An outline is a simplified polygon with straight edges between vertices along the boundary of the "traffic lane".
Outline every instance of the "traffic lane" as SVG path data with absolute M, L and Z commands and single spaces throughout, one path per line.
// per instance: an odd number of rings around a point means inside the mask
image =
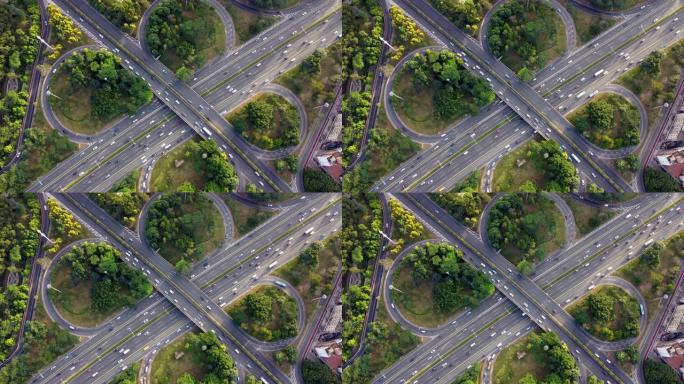
M 606 57 L 607 52 L 602 51 L 612 51 L 614 46 L 618 46 L 634 36 L 629 28 L 625 28 L 621 33 L 609 33 L 600 35 L 597 39 L 593 40 L 593 45 L 588 44 L 573 54 L 568 61 L 558 65 L 553 65 L 542 70 L 533 82 L 541 91 L 545 87 L 547 82 L 551 81 L 555 75 L 556 67 L 559 67 L 558 72 L 584 68 L 588 72 L 589 70 L 587 66 L 594 64 L 598 57 Z M 565 76 L 570 77 L 574 76 L 573 72 L 557 77 L 558 81 L 564 80 Z M 629 27 L 629 25 L 623 24 L 618 24 L 615 29 L 623 29 L 622 26 Z M 659 40 L 651 37 L 647 38 L 654 43 Z M 392 176 L 397 176 L 396 172 L 382 179 L 384 180 Z M 458 127 L 457 132 L 466 128 L 464 127 Z M 673 8 L 669 6 L 665 7 L 668 11 Z M 608 55 L 609 61 L 613 57 Z M 380 183 L 376 183 L 376 190 L 378 186 Z M 595 81 L 591 77 L 590 82 Z M 557 90 L 561 88 L 551 88 Z M 484 115 L 484 119 L 489 118 Z M 417 155 L 419 158 L 422 154 Z M 637 46 L 637 43 L 632 44 Z M 621 40 L 616 39 L 621 38 Z M 556 82 L 551 83 L 556 84 Z M 495 112 L 500 113 L 500 111 Z
M 567 130 L 569 122 L 527 85 L 521 81 L 506 66 L 499 62 L 490 54 L 486 52 L 473 40 L 449 23 L 446 18 L 425 2 L 416 0 L 413 4 L 425 15 L 429 18 L 428 22 L 433 23 L 441 22 L 441 27 L 448 30 L 450 36 L 446 36 L 440 30 L 439 37 L 444 41 L 452 42 L 452 35 L 466 50 L 465 54 L 475 61 L 474 57 L 479 57 L 478 62 L 484 67 L 471 67 L 474 73 L 476 68 L 478 68 L 480 76 L 485 77 L 484 70 L 490 76 L 485 78 L 497 91 L 505 88 L 506 102 L 510 107 L 515 109 L 519 116 L 538 130 L 542 136 L 548 137 L 572 147 L 568 139 L 577 136 Z M 617 188 L 629 191 L 629 186 L 611 169 L 596 170 L 600 177 L 599 185 L 608 191 Z M 577 165 L 590 170 L 594 170 L 594 165 L 584 162 Z M 407 9 L 407 4 L 399 1 L 405 11 L 411 12 Z M 586 160 L 587 156 L 582 151 L 578 151 L 580 156 Z M 413 18 L 422 19 L 417 13 L 413 13 Z M 499 74 L 508 75 L 506 80 L 502 79 Z M 433 31 L 433 35 L 437 38 L 438 34 Z M 554 126 L 553 130 L 546 125 Z
M 231 99 L 238 99 L 237 102 L 242 102 L 239 96 L 232 95 L 228 90 L 246 87 L 249 82 L 249 76 L 234 79 L 232 85 L 229 85 L 224 88 L 219 88 L 215 93 L 211 99 L 216 101 L 227 100 L 226 106 L 221 105 L 218 109 L 227 109 L 230 105 Z M 168 113 L 164 117 L 162 111 L 163 109 L 160 105 L 157 110 L 151 112 L 143 110 L 124 121 L 129 127 L 132 119 L 132 123 L 140 122 L 140 124 L 146 123 L 150 125 L 163 120 L 168 117 L 172 116 L 167 109 L 164 113 Z M 332 33 L 333 23 L 323 25 L 315 30 L 321 36 Z M 299 63 L 287 61 L 283 63 L 277 62 L 279 68 L 281 72 Z M 259 74 L 263 72 L 274 73 L 274 69 L 268 64 L 260 67 L 264 69 L 255 73 Z M 118 149 L 118 147 L 108 148 L 108 153 L 106 152 L 102 155 L 109 155 Z M 138 135 L 145 130 L 141 126 L 134 134 Z M 242 170 L 238 168 L 238 172 L 247 173 L 252 170 Z M 133 134 L 129 134 L 128 139 L 129 141 L 134 138 Z M 318 36 L 314 32 L 311 37 Z M 69 161 L 73 161 L 74 157 L 70 157 Z M 181 122 L 177 118 L 173 121 Z M 114 128 L 115 133 L 119 128 Z M 64 185 L 69 184 L 65 180 Z M 166 96 L 160 95 L 160 97 L 168 97 Z M 66 172 L 62 174 L 67 175 Z
M 142 322 L 142 324 L 146 324 L 145 318 L 142 317 L 142 311 L 139 312 L 140 317 L 138 317 L 138 323 Z M 164 304 L 170 306 L 169 302 L 165 300 L 158 300 L 159 302 L 163 301 Z M 123 331 L 123 327 L 119 330 L 121 331 L 125 334 L 127 334 L 127 332 Z M 209 269 L 209 271 L 217 270 L 217 268 L 211 268 L 213 269 Z M 96 343 L 96 345 L 102 345 L 102 343 Z M 217 296 L 221 293 L 219 289 L 219 293 L 214 296 Z M 147 316 L 147 312 L 143 315 Z M 227 289 L 227 286 L 223 288 Z M 151 313 L 154 312 L 152 309 Z M 127 327 L 130 328 L 130 325 Z M 217 301 L 221 301 L 219 300 L 217 299 Z M 242 274 L 245 275 L 246 277 L 246 274 Z M 227 279 L 226 282 L 228 281 Z
M 156 287 L 168 300 L 172 300 L 175 306 L 204 331 L 213 331 L 217 333 L 217 337 L 231 349 L 237 347 L 245 352 L 245 340 L 241 340 L 240 334 L 233 334 L 237 328 L 221 308 L 206 298 L 204 293 L 188 280 L 176 273 L 174 268 L 160 256 L 154 254 L 151 250 L 129 235 L 124 228 L 104 212 L 93 202 L 84 195 L 80 194 L 59 195 L 60 202 L 79 217 L 95 228 L 101 227 L 109 230 L 109 234 L 117 237 L 108 239 L 112 245 L 131 258 L 124 257 L 127 263 L 138 269 L 142 268 L 146 276 L 165 281 L 161 284 L 170 286 L 167 291 L 158 285 Z M 268 370 L 268 376 L 286 382 L 281 371 L 265 362 L 263 367 Z M 265 377 L 265 371 L 261 371 L 261 366 L 254 360 L 254 365 L 259 368 L 259 374 Z M 255 359 L 261 360 L 259 352 L 251 352 Z M 140 266 L 133 253 L 141 258 Z M 96 216 L 100 222 L 93 220 Z M 178 294 L 171 290 L 176 289 Z
M 458 223 L 422 193 L 415 196 L 418 203 L 430 210 L 434 209 L 443 224 L 456 231 L 461 238 L 455 238 L 449 234 L 453 241 L 460 245 L 462 239 L 478 250 L 477 254 L 466 247 L 461 248 L 465 256 L 469 257 L 486 270 L 484 262 L 496 269 L 489 270 L 490 275 L 494 273 L 508 283 L 509 289 L 501 291 L 519 308 L 527 313 L 542 328 L 557 333 L 562 340 L 571 348 L 579 350 L 581 355 L 589 360 L 588 364 L 593 372 L 611 377 L 615 376 L 626 382 L 630 381 L 626 374 L 619 369 L 612 372 L 607 370 L 595 360 L 594 356 L 589 355 L 586 345 L 589 340 L 584 330 L 576 324 L 573 319 L 540 288 L 530 280 L 519 274 L 512 272 L 511 263 L 498 254 L 490 254 L 483 244 L 478 244 L 477 240 Z M 594 353 L 597 359 L 604 360 L 601 354 Z M 575 337 L 570 337 L 567 333 L 572 333 Z M 429 221 L 433 221 L 431 215 Z
M 559 284 L 555 289 L 562 293 L 564 292 L 570 295 L 580 293 L 587 285 L 587 281 L 591 280 L 594 268 L 586 268 L 578 272 L 579 274 L 574 276 L 583 276 L 585 281 L 578 284 L 572 279 L 566 279 L 564 283 Z M 612 256 L 608 257 L 608 261 L 603 262 L 603 265 L 595 268 L 598 269 L 604 268 L 610 265 L 620 264 L 624 265 L 628 260 L 624 256 L 624 252 L 621 253 L 617 248 L 611 248 Z M 450 346 L 457 342 L 450 340 L 454 337 L 460 337 L 461 332 L 466 332 L 471 335 L 477 331 L 473 329 L 466 330 L 462 328 L 457 328 L 457 330 L 452 332 L 445 337 L 434 339 L 440 341 L 441 345 Z M 676 210 L 674 206 L 671 211 L 667 210 L 668 214 L 663 214 L 662 222 L 666 223 L 667 220 L 677 216 L 681 219 L 680 210 Z M 477 324 L 486 324 L 499 316 L 499 313 L 489 316 L 489 320 L 485 319 L 479 320 Z M 405 364 L 400 362 L 394 365 L 397 367 L 407 367 L 406 370 L 411 369 Z M 431 345 L 426 345 L 424 349 L 435 348 L 434 344 L 440 344 L 435 342 Z M 671 199 L 674 199 L 682 195 L 673 195 Z M 663 234 L 661 238 L 667 238 L 668 234 Z M 645 207 L 651 214 L 650 207 Z M 422 349 L 419 345 L 415 351 Z M 414 356 L 413 352 L 406 356 Z M 504 301 L 504 304 L 511 304 L 507 301 Z M 565 297 L 561 296 L 559 301 Z M 672 204 L 676 201 L 670 201 Z M 592 246 L 596 243 L 591 243 Z M 619 269 L 616 266 L 615 270 Z M 668 205 L 661 205 L 660 207 Z M 672 233 L 676 232 L 675 229 Z M 669 217 L 666 215 L 672 215 Z M 607 260 L 602 258 L 601 260 Z
M 256 284 L 261 284 L 263 279 L 257 281 L 248 276 L 248 272 L 244 272 L 240 283 L 235 284 L 226 279 L 221 281 L 220 285 L 212 296 L 215 301 L 221 301 L 215 297 L 223 295 L 230 298 L 226 305 L 238 297 L 248 289 L 254 288 Z M 156 334 L 154 330 L 150 330 L 145 332 L 142 332 L 137 335 L 138 339 L 137 343 L 132 345 L 128 344 L 122 347 L 136 351 L 144 345 L 151 345 L 155 340 L 147 341 L 144 336 Z M 294 259 L 299 251 L 303 250 L 304 243 L 301 248 L 290 253 L 290 259 Z M 164 323 L 163 326 L 167 329 L 175 328 L 176 325 L 181 326 L 178 322 L 171 325 Z M 331 231 L 335 228 L 335 224 L 329 224 L 329 228 L 321 229 L 324 231 Z M 176 331 L 179 332 L 166 339 L 172 340 L 181 335 L 180 331 Z M 182 317 L 181 321 L 185 323 L 185 327 L 189 329 L 187 319 Z M 132 362 L 136 360 L 134 354 L 128 359 Z M 239 290 L 240 294 L 234 293 L 231 288 Z M 160 338 L 156 338 L 158 344 L 154 345 L 159 347 Z M 247 338 L 245 344 L 253 344 Z M 180 313 L 176 308 L 174 311 Z M 97 369 L 92 367 L 91 371 Z M 172 317 L 169 314 L 165 317 Z M 250 363 L 245 361 L 245 365 Z M 272 279 L 267 277 L 266 280 Z M 116 352 L 112 353 L 116 356 Z
M 118 40 L 118 43 L 123 45 L 128 52 L 137 52 L 139 57 L 144 58 L 147 66 L 146 69 L 152 69 L 154 76 L 145 77 L 143 70 L 137 67 L 137 62 L 132 62 L 125 58 L 124 59 L 130 69 L 134 64 L 143 74 L 137 73 L 150 83 L 155 83 L 154 89 L 166 89 L 165 84 L 170 84 L 174 86 L 169 89 L 175 97 L 175 104 L 167 100 L 166 104 L 177 113 L 190 125 L 192 125 L 192 120 L 189 116 L 200 116 L 199 120 L 203 121 L 205 117 L 211 122 L 219 127 L 226 124 L 224 120 L 209 106 L 204 106 L 205 102 L 186 85 L 179 82 L 164 69 L 163 65 L 152 58 L 145 56 L 135 44 L 127 44 L 126 35 L 122 40 Z M 102 16 L 93 11 L 92 16 L 104 30 L 108 37 L 113 36 L 116 40 L 118 36 L 123 34 L 119 31 L 115 31 L 113 26 L 101 17 Z M 278 184 L 278 179 L 274 172 L 270 172 L 262 166 L 259 166 L 272 180 Z M 186 104 L 186 102 L 193 106 L 195 105 L 199 106 L 201 110 L 205 110 L 204 114 L 200 115 L 198 111 Z M 234 142 L 240 139 L 230 132 L 229 136 L 230 140 Z M 78 2 L 81 9 L 90 9 L 87 5 L 82 2 Z M 124 56 L 116 47 L 112 47 L 117 54 Z M 200 135 L 205 135 L 198 127 L 194 127 Z M 253 175 L 249 175 L 255 184 L 261 180 L 254 179 Z M 81 24 L 85 25 L 92 28 L 92 25 L 86 25 L 82 18 L 80 18 Z M 184 101 L 183 105 L 177 101 L 180 97 Z M 163 80 L 163 84 L 159 83 L 158 79 Z M 280 188 L 284 188 L 283 183 L 280 183 Z M 181 95 L 179 89 L 183 91 Z M 103 40 L 105 39 L 99 34 Z M 257 179 L 261 177 L 257 175 Z
M 576 289 L 578 288 L 577 284 L 574 284 L 570 286 Z M 588 273 L 588 278 L 590 279 L 592 274 L 591 272 Z M 616 256 L 621 260 L 623 260 L 624 259 L 620 256 Z M 569 291 L 566 289 L 562 290 L 560 291 Z M 580 290 L 584 288 L 583 285 L 580 289 L 579 287 Z M 587 271 L 591 271 L 589 270 L 591 269 L 587 269 Z M 662 219 L 665 220 L 665 218 Z M 571 290 L 570 292 L 572 292 Z M 674 208 L 673 209 L 674 211 Z
M 566 111 L 570 111 L 582 105 L 587 99 L 584 98 L 578 99 L 572 95 L 572 92 L 579 92 L 583 91 L 591 93 L 591 89 L 598 89 L 612 81 L 615 76 L 608 76 L 605 75 L 597 77 L 591 76 L 593 80 L 588 87 L 579 88 L 589 84 L 583 76 L 568 84 L 569 94 L 566 95 L 561 89 L 549 96 L 549 102 L 560 104 L 560 108 Z M 638 56 L 645 56 L 653 49 L 655 45 L 661 44 L 665 37 L 673 38 L 673 31 L 667 32 L 666 28 L 661 28 L 661 33 L 665 33 L 668 36 L 662 36 L 654 34 L 655 39 L 650 39 L 651 43 L 638 44 L 633 50 L 627 49 L 623 51 L 627 54 L 634 54 Z M 616 59 L 608 60 L 610 63 L 603 67 L 608 71 L 614 71 L 625 68 L 625 61 L 622 56 Z M 463 174 L 460 173 L 456 175 L 451 175 L 451 180 L 446 183 L 436 183 L 433 185 L 442 185 L 445 189 L 450 188 L 463 178 Z M 496 147 L 487 146 L 491 152 L 497 152 L 506 148 L 503 146 L 509 144 L 497 143 Z M 593 146 L 586 146 L 588 155 L 593 156 L 595 152 L 601 152 Z M 594 177 L 593 172 L 587 172 L 581 172 L 583 181 Z M 444 177 L 448 177 L 451 173 L 444 171 Z M 432 190 L 439 190 L 439 188 L 433 188 Z M 485 159 L 493 159 L 493 157 L 489 157 Z M 462 165 L 459 169 L 464 169 Z M 418 191 L 424 191 L 422 188 Z M 563 149 L 567 150 L 567 146 Z

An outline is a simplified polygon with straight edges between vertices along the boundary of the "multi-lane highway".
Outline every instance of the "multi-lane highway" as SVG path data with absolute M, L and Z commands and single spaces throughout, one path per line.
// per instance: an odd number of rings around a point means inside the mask
M 308 10 L 287 16 L 281 21 L 243 45 L 214 61 L 199 71 L 196 78 L 187 85 L 222 114 L 227 113 L 287 70 L 293 67 L 319 48 L 325 48 L 337 39 L 341 30 L 339 6 L 336 2 L 316 1 L 311 3 Z M 194 131 L 188 127 L 180 117 L 168 109 L 168 105 L 178 106 L 167 89 L 152 87 L 159 99 L 142 108 L 135 114 L 122 119 L 116 123 L 86 148 L 73 155 L 33 183 L 29 190 L 41 190 L 104 191 L 135 169 L 146 165 L 154 157 L 160 156 L 174 146 L 192 136 Z M 231 155 L 237 171 L 260 188 L 267 189 L 266 180 L 259 179 L 265 174 L 242 166 L 237 156 Z M 130 61 L 133 69 L 146 80 L 151 79 L 142 70 L 132 66 L 133 62 Z M 218 142 L 223 150 L 229 151 L 230 144 Z M 259 160 L 259 155 L 249 152 L 252 158 Z M 128 42 L 129 37 L 124 37 L 124 42 Z M 75 16 L 76 23 L 82 22 Z M 245 148 L 251 149 L 242 141 Z M 283 53 L 289 49 L 290 54 Z
M 674 209 L 681 206 L 681 195 L 662 195 L 642 196 L 632 205 L 623 206 L 622 212 L 582 239 L 535 266 L 532 281 L 562 306 L 567 306 L 585 294 L 589 286 L 600 283 L 603 277 L 618 269 L 639 254 L 648 239 L 663 240 L 682 230 L 682 209 Z M 383 372 L 375 379 L 378 383 L 395 382 L 448 383 L 469 365 L 498 353 L 501 348 L 532 329 L 529 319 L 522 316 L 522 312 L 509 302 L 510 293 L 496 295 L 482 302 L 479 307 L 458 315 L 428 341 L 419 346 Z M 425 196 L 397 194 L 393 195 L 417 215 L 448 238 L 450 227 L 459 232 L 460 225 Z M 508 291 L 501 282 L 501 271 L 495 277 L 491 268 L 482 268 L 479 261 L 467 254 L 466 260 L 492 277 L 502 293 Z M 597 350 L 604 346 L 589 337 L 586 344 Z M 604 359 L 603 364 L 612 369 L 612 363 Z M 572 353 L 577 357 L 581 354 L 578 348 Z M 440 225 L 436 220 L 450 225 Z M 586 363 L 584 357 L 579 363 Z
M 633 14 L 584 46 L 569 53 L 539 72 L 531 84 L 539 95 L 565 114 L 588 101 L 587 97 L 575 97 L 584 90 L 587 95 L 611 82 L 654 50 L 669 46 L 679 40 L 676 30 L 682 21 L 684 13 L 680 8 L 684 3 L 679 1 L 654 3 L 637 14 Z M 374 185 L 373 191 L 400 191 L 405 190 L 428 191 L 440 191 L 449 189 L 472 172 L 496 161 L 508 152 L 531 138 L 533 131 L 528 123 L 518 117 L 520 112 L 501 104 L 495 104 L 474 117 L 466 119 L 455 125 L 432 145 L 401 165 Z M 580 188 L 591 182 L 604 186 L 609 190 L 615 189 L 600 183 L 601 174 L 589 168 L 586 160 L 576 165 L 583 181 Z M 599 163 L 605 153 L 583 139 L 576 141 L 572 141 L 581 144 L 583 151 Z M 512 99 L 505 89 L 495 85 L 496 94 L 508 104 Z M 559 140 L 564 150 L 570 153 L 577 153 L 570 144 Z M 442 38 L 443 44 L 451 49 L 460 51 L 446 38 Z M 600 76 L 594 76 L 600 69 L 604 70 Z M 467 58 L 472 68 L 476 63 Z M 394 112 L 388 107 L 388 113 Z
M 324 239 L 338 229 L 340 224 L 338 195 L 306 195 L 300 198 L 300 203 L 275 216 L 244 237 L 234 242 L 225 244 L 220 251 L 205 258 L 206 264 L 197 265 L 188 278 L 209 296 L 211 303 L 205 301 L 202 305 L 224 306 L 250 289 L 270 272 L 266 266 L 275 261 L 280 265 L 293 258 L 311 241 Z M 48 383 L 69 377 L 76 382 L 106 382 L 124 367 L 136 361 L 151 350 L 166 344 L 190 328 L 198 315 L 189 310 L 192 321 L 182 314 L 183 308 L 177 309 L 173 298 L 181 300 L 177 289 L 167 281 L 160 280 L 161 284 L 154 283 L 157 290 L 169 295 L 170 290 L 175 290 L 168 301 L 157 294 L 140 302 L 135 309 L 131 309 L 109 322 L 107 329 L 84 342 L 34 377 L 35 382 Z M 239 344 L 229 350 L 240 366 L 250 371 L 257 370 L 261 363 L 279 378 L 274 382 L 290 382 L 265 357 L 257 361 L 252 357 L 261 355 L 243 332 L 238 329 L 231 334 Z M 56 198 L 75 211 L 82 212 L 83 208 L 76 207 L 70 195 L 56 194 Z M 126 246 L 119 244 L 111 234 L 98 233 L 106 240 L 121 247 L 124 255 L 127 250 Z M 120 234 L 131 244 L 137 241 L 133 233 L 126 231 Z M 302 236 L 303 230 L 312 226 L 317 228 L 312 236 Z M 101 228 L 87 218 L 76 215 L 93 229 Z M 130 349 L 130 353 L 123 355 L 118 352 L 121 348 Z M 241 353 L 234 353 L 235 348 L 244 348 Z M 221 341 L 230 342 L 225 336 Z M 77 194 L 79 202 L 84 198 Z M 140 268 L 139 262 L 133 267 Z M 99 373 L 93 378 L 95 372 Z

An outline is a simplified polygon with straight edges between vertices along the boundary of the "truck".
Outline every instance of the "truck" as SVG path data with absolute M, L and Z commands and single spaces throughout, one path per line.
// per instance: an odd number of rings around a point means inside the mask
M 279 287 L 284 288 L 286 287 L 285 283 L 279 280 L 277 280 L 273 283 Z
M 595 90 L 589 94 L 589 98 L 591 98 L 597 95 L 600 92 L 597 90 Z
M 652 244 L 655 241 L 652 239 L 650 239 L 644 243 L 644 247 L 646 247 Z
M 264 384 L 269 384 L 269 382 L 265 379 L 262 377 L 260 377 L 261 382 Z
M 581 161 L 574 153 L 572 154 L 571 155 L 572 159 L 578 163 L 578 164 L 582 162 Z
M 314 227 L 312 227 L 308 228 L 308 229 L 304 231 L 304 235 L 308 235 L 307 236 L 312 234 L 314 230 Z
M 579 99 L 583 97 L 586 93 L 585 91 L 582 91 L 580 92 L 576 95 L 577 100 L 578 99 Z
M 604 69 L 602 69 L 594 73 L 594 77 L 598 77 L 602 75 L 604 73 Z
M 202 129 L 208 136 L 212 136 L 212 134 L 210 130 L 206 127 L 202 127 Z
M 268 265 L 268 269 L 271 269 L 277 265 L 278 263 L 279 262 L 276 261 L 272 262 L 272 263 Z

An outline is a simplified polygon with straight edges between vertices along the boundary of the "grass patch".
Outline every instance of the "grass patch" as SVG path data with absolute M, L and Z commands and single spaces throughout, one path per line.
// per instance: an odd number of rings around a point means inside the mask
M 540 137 L 535 137 L 536 139 L 525 144 L 506 155 L 497 163 L 493 177 L 493 191 L 512 192 L 523 191 L 527 192 L 536 191 L 569 192 L 577 188 L 579 178 L 575 169 L 569 158 L 555 141 L 541 141 Z
M 654 268 L 647 266 L 640 262 L 640 256 L 616 272 L 616 275 L 630 281 L 640 292 L 646 302 L 650 320 L 655 318 L 654 314 L 657 312 L 660 301 L 664 294 L 672 295 L 675 280 L 680 268 L 680 262 L 683 255 L 684 257 L 684 236 L 681 231 L 667 242 L 664 249 L 660 252 L 658 265 Z
M 602 206 L 598 207 L 587 204 L 569 196 L 562 196 L 565 201 L 572 210 L 575 223 L 577 230 L 577 234 L 582 237 L 589 233 L 610 219 L 615 216 L 615 212 Z
M 568 311 L 583 328 L 599 339 L 607 341 L 616 341 L 639 336 L 639 322 L 640 310 L 638 301 L 621 288 L 613 286 L 602 286 L 597 288 L 579 302 L 571 306 Z
M 159 254 L 172 264 L 175 264 L 183 258 L 195 263 L 207 254 L 218 248 L 223 243 L 224 235 L 224 227 L 221 215 L 212 202 L 202 194 L 170 194 L 162 197 L 153 202 L 146 219 L 145 235 L 153 248 L 159 248 Z
M 434 99 L 438 89 L 431 87 L 423 87 L 417 90 L 413 84 L 413 75 L 408 70 L 403 70 L 401 74 L 397 77 L 393 85 L 393 92 L 399 96 L 392 99 L 392 103 L 397 106 L 395 110 L 397 114 L 406 125 L 416 132 L 428 135 L 433 135 L 441 132 L 461 118 L 460 116 L 452 120 L 444 120 L 436 118 L 435 113 L 436 108 L 434 104 Z
M 204 167 L 201 157 L 194 156 L 194 152 L 189 150 L 192 145 L 191 142 L 198 143 L 202 140 L 198 138 L 194 138 L 178 146 L 165 155 L 158 160 L 153 169 L 150 182 L 152 191 L 167 192 L 177 191 L 179 186 L 185 183 L 189 183 L 202 189 L 207 182 L 207 178 L 203 176 L 202 172 L 197 172 Z
M 619 78 L 617 82 L 629 89 L 637 95 L 643 104 L 647 111 L 649 124 L 649 129 L 653 126 L 661 110 L 660 106 L 667 102 L 671 103 L 674 99 L 674 92 L 681 76 L 681 72 L 684 67 L 684 42 L 681 41 L 664 51 L 664 56 L 660 62 L 658 74 L 654 76 L 643 70 L 640 64 Z
M 53 77 L 49 88 L 52 96 L 48 98 L 52 109 L 59 120 L 70 130 L 79 133 L 89 135 L 99 132 L 109 122 L 96 119 L 91 119 L 91 113 L 92 109 L 91 100 L 92 89 L 83 87 L 73 90 L 70 84 L 69 74 L 60 67 L 58 71 Z
M 174 192 L 172 191 L 187 192 L 203 191 L 210 192 L 231 192 L 235 190 L 239 182 L 237 174 L 230 159 L 218 146 L 214 140 L 203 140 L 195 138 L 186 142 L 160 158 L 152 172 L 150 183 L 153 190 L 157 191 Z
M 327 241 L 318 256 L 318 262 L 315 268 L 311 269 L 306 266 L 301 265 L 298 259 L 292 260 L 274 272 L 274 275 L 282 278 L 287 281 L 298 291 L 304 302 L 306 319 L 308 321 L 311 317 L 318 306 L 318 299 L 324 294 L 329 295 L 332 290 L 333 279 L 340 264 L 339 253 L 340 241 L 337 236 Z
M 234 228 L 234 238 L 240 238 L 273 216 L 275 212 L 251 207 L 235 200 L 226 195 L 223 195 L 223 200 L 230 209 L 233 220 Z
M 583 10 L 566 0 L 559 0 L 560 3 L 567 9 L 573 20 L 578 38 L 578 44 L 579 46 L 583 45 L 597 36 L 617 23 L 617 19 L 603 15 L 590 13 Z
M 528 1 L 517 0 L 503 5 L 492 15 L 488 33 L 490 47 L 495 56 L 502 57 L 501 61 L 515 72 L 517 72 L 524 67 L 534 70 L 542 68 L 549 62 L 563 54 L 567 46 L 564 24 L 554 9 L 545 3 L 538 0 Z
M 167 384 L 176 383 L 178 378 L 185 373 L 189 373 L 195 378 L 200 380 L 210 371 L 203 364 L 205 352 L 201 348 L 200 344 L 191 342 L 193 338 L 193 334 L 189 333 L 174 341 L 167 346 L 161 349 L 153 361 L 150 375 L 152 384 Z M 183 356 L 177 359 L 175 357 L 176 352 L 183 353 Z
M 434 328 L 444 323 L 451 317 L 460 311 L 462 307 L 456 308 L 454 311 L 444 312 L 434 310 L 434 292 L 438 282 L 434 280 L 428 280 L 414 281 L 411 272 L 413 268 L 409 265 L 401 265 L 398 270 L 394 273 L 393 286 L 402 291 L 402 293 L 393 290 L 392 295 L 395 305 L 405 318 L 412 323 L 425 328 Z
M 295 106 L 290 104 L 288 100 L 278 95 L 269 93 L 263 93 L 258 95 L 250 102 L 225 116 L 235 128 L 238 133 L 249 142 L 262 149 L 273 150 L 293 146 L 299 144 L 300 124 L 300 117 Z
M 225 310 L 242 329 L 257 339 L 264 341 L 275 341 L 295 337 L 297 333 L 297 315 L 298 309 L 295 300 L 278 288 L 270 286 L 258 286 L 236 303 L 229 306 Z
M 307 70 L 304 62 L 277 78 L 276 83 L 283 85 L 295 93 L 304 106 L 307 114 L 307 121 L 310 126 L 317 122 L 316 118 L 320 113 L 320 107 L 326 102 L 331 103 L 335 99 L 334 91 L 336 83 L 340 81 L 341 65 L 341 43 L 337 42 L 326 49 L 313 54 L 320 55 L 319 70 L 312 73 Z
M 391 320 L 381 296 L 378 301 L 375 321 L 371 323 L 370 328 L 371 329 L 365 353 L 358 358 L 348 367 L 343 372 L 343 382 L 348 383 L 369 383 L 379 372 L 395 363 L 398 360 L 413 349 L 421 342 L 420 338 L 405 330 L 398 324 Z
M 50 298 L 61 315 L 69 322 L 82 327 L 94 327 L 106 320 L 116 311 L 123 307 L 116 307 L 112 312 L 104 313 L 92 310 L 92 296 L 93 280 L 80 280 L 75 284 L 71 279 L 72 268 L 61 263 L 54 270 L 51 279 L 51 286 L 62 292 L 58 292 L 52 289 L 48 290 Z
M 493 376 L 495 384 L 517 384 L 523 376 L 529 373 L 533 375 L 538 382 L 542 382 L 551 372 L 546 365 L 547 353 L 541 348 L 529 348 L 529 334 L 507 347 L 499 354 L 494 363 Z M 524 357 L 517 359 L 519 353 L 525 353 Z
M 461 58 L 451 51 L 445 50 L 437 51 L 428 49 L 411 57 L 403 66 L 392 84 L 392 89 L 395 95 L 391 100 L 395 110 L 404 123 L 409 127 L 417 132 L 429 135 L 433 135 L 442 131 L 467 115 L 475 115 L 480 109 L 492 103 L 495 99 L 495 95 L 489 83 L 482 78 L 476 76 L 467 69 Z
M 403 258 L 398 269 L 394 272 L 392 282 L 395 288 L 391 293 L 394 302 L 400 312 L 411 322 L 422 327 L 433 328 L 441 324 L 458 312 L 466 307 L 474 308 L 484 299 L 493 294 L 495 289 L 487 277 L 467 264 L 462 258 L 461 252 L 446 244 L 435 244 L 428 243 L 413 250 Z
M 605 93 L 595 97 L 588 103 L 580 107 L 569 115 L 568 119 L 583 136 L 599 147 L 607 149 L 616 149 L 639 144 L 640 136 L 639 130 L 641 121 L 639 112 L 636 107 L 623 97 L 617 94 Z
M 86 49 L 70 54 L 60 65 L 57 72 L 51 79 L 49 103 L 58 119 L 69 129 L 75 132 L 88 135 L 96 133 L 127 113 L 133 113 L 141 106 L 152 100 L 153 94 L 143 79 L 138 77 L 121 65 L 119 59 L 106 49 Z
M 181 67 L 196 68 L 201 67 L 208 61 L 222 54 L 226 46 L 226 37 L 221 19 L 210 5 L 202 1 L 188 3 L 177 0 L 167 0 L 157 6 L 150 16 L 146 31 L 146 41 L 153 54 L 160 56 L 160 61 L 175 72 Z M 170 10 L 170 16 L 165 18 L 158 15 L 162 6 Z M 189 44 L 194 50 L 194 54 L 188 54 L 185 49 L 180 49 L 184 44 Z
M 553 202 L 540 194 L 509 194 L 495 202 L 490 212 L 487 228 L 489 239 L 493 247 L 501 249 L 501 254 L 508 260 L 517 266 L 523 259 L 531 262 L 542 259 L 562 246 L 565 241 L 565 226 L 563 216 Z
M 225 8 L 231 16 L 236 35 L 236 46 L 239 46 L 246 42 L 278 21 L 278 18 L 270 16 L 260 15 L 247 11 L 241 9 L 232 4 L 232 2 L 228 0 L 220 0 L 220 2 Z
M 365 161 L 360 164 L 344 176 L 343 190 L 348 191 L 363 191 L 368 189 L 371 185 L 389 172 L 395 169 L 402 163 L 417 154 L 421 147 L 409 138 L 405 136 L 399 131 L 393 128 L 389 122 L 384 107 L 378 108 L 376 124 L 368 142 Z
M 521 186 L 527 181 L 531 181 L 534 185 L 541 186 L 545 186 L 549 180 L 542 168 L 543 159 L 536 155 L 531 159 L 527 157 L 530 152 L 531 143 L 526 143 L 517 149 L 506 155 L 498 162 L 494 170 L 493 181 L 494 191 L 506 191 L 511 192 L 521 190 Z M 518 162 L 523 163 L 518 166 Z

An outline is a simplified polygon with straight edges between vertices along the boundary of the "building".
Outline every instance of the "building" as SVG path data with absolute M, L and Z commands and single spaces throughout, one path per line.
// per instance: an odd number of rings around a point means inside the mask
M 668 131 L 666 138 L 667 141 L 672 141 L 677 140 L 681 137 L 684 130 L 684 113 L 680 112 L 681 113 L 676 114 L 673 120 L 672 126 Z
M 342 160 L 342 156 L 340 150 L 336 150 L 336 151 L 324 154 L 316 157 L 316 162 L 321 169 L 323 171 L 333 178 L 335 181 L 340 182 L 343 172 L 343 168 L 341 164 Z
M 684 305 L 677 305 L 674 310 L 671 318 L 667 326 L 666 332 L 671 333 L 677 332 L 678 329 L 684 319 Z
M 314 348 L 314 351 L 317 357 L 333 371 L 340 375 L 341 375 L 342 371 L 343 360 L 342 355 L 342 350 L 339 343 L 335 343 L 326 347 L 323 346 Z
M 341 136 L 342 128 L 342 114 L 340 113 L 335 116 L 332 128 L 326 137 L 326 141 L 336 141 L 340 140 Z
M 656 157 L 656 161 L 663 171 L 667 173 L 673 178 L 679 181 L 682 186 L 684 186 L 684 153 L 677 151 L 673 151 L 668 154 L 666 153 L 662 153 Z

